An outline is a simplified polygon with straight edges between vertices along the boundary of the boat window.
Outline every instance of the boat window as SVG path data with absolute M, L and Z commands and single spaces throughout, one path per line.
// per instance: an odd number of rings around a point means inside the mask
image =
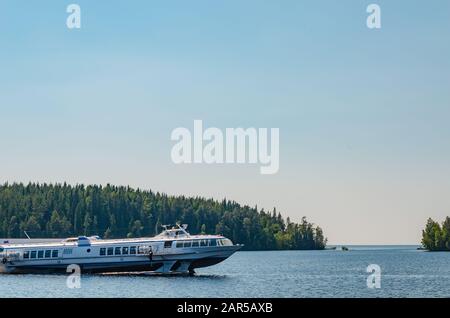
M 164 248 L 171 248 L 172 246 L 172 242 L 174 241 L 165 241 L 164 244 Z
M 233 244 L 231 240 L 229 239 L 222 239 L 222 244 L 225 246 L 232 246 Z
M 192 247 L 198 247 L 199 245 L 199 241 L 198 240 L 194 240 L 192 243 Z
M 200 246 L 204 247 L 202 246 L 208 246 L 208 240 L 201 240 L 200 242 Z
M 208 245 L 213 246 L 217 246 L 217 240 L 215 239 L 211 239 L 210 242 L 210 244 Z
M 50 258 L 51 256 L 51 250 L 45 250 L 45 258 Z
M 136 246 L 131 246 L 130 249 L 130 254 L 136 254 Z
M 59 253 L 59 251 L 57 250 L 52 250 L 52 258 L 57 258 Z
M 106 248 L 100 248 L 100 256 L 102 256 L 106 255 Z
M 29 251 L 25 251 L 23 255 L 24 260 L 25 259 L 29 259 L 29 254 L 30 252 Z
M 185 241 L 183 247 L 191 247 L 192 243 L 192 241 Z
M 114 249 L 113 247 L 108 247 L 107 251 L 107 255 L 113 255 Z
M 72 249 L 64 249 L 63 251 L 63 255 L 71 255 L 72 253 Z
M 127 255 L 129 250 L 129 248 L 127 247 L 123 247 L 122 250 L 122 254 Z
M 35 251 L 31 251 L 31 258 L 36 258 L 36 256 L 37 252 Z
M 176 243 L 176 247 L 179 248 L 183 247 L 183 242 L 181 241 L 177 241 Z
M 115 247 L 115 255 L 120 255 L 121 253 L 121 247 Z
M 144 246 L 138 246 L 138 251 L 137 249 L 138 254 L 144 254 Z
M 4 251 L 4 248 L 0 247 L 0 253 Z

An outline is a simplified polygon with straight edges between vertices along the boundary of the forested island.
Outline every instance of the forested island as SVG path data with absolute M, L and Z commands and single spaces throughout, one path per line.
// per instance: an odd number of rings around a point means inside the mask
M 447 216 L 443 223 L 441 225 L 430 218 L 428 220 L 424 230 L 422 232 L 422 244 L 424 248 L 430 251 L 450 251 L 450 217 Z
M 6 183 L 0 186 L 0 237 L 9 238 L 25 238 L 25 230 L 32 238 L 59 238 L 82 235 L 99 235 L 104 238 L 112 238 L 152 236 L 160 232 L 162 224 L 187 223 L 191 234 L 205 233 L 210 234 L 221 234 L 231 239 L 236 243 L 244 244 L 245 250 L 278 250 L 291 249 L 295 250 L 324 249 L 327 241 L 321 228 L 309 223 L 304 216 L 299 224 L 283 218 L 275 209 L 270 212 L 256 207 L 242 206 L 236 202 L 225 199 L 221 201 L 199 197 L 171 196 L 162 193 L 111 185 L 102 186 L 96 185 L 40 184 Z

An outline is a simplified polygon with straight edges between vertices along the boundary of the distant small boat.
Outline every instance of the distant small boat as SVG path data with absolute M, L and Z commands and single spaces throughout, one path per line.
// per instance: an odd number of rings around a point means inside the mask
M 341 249 L 343 251 L 348 251 L 349 250 L 346 246 L 342 246 Z

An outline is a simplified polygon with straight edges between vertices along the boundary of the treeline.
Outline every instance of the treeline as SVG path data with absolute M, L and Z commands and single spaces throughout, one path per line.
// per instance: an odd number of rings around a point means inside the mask
M 432 251 L 450 251 L 450 217 L 446 217 L 445 221 L 441 225 L 430 218 L 428 220 L 424 230 L 422 232 L 422 244 L 425 249 Z
M 6 184 L 0 185 L 0 237 L 13 238 L 25 237 L 24 230 L 33 238 L 58 238 L 82 235 L 99 235 L 104 238 L 152 236 L 160 232 L 162 224 L 187 223 L 191 234 L 205 233 L 212 234 L 221 234 L 231 239 L 236 243 L 244 244 L 246 250 L 289 249 L 325 249 L 326 241 L 321 228 L 310 223 L 304 217 L 300 223 L 290 222 L 289 218 L 285 219 L 275 210 L 268 212 L 247 206 L 242 206 L 233 201 L 225 200 L 219 201 L 198 197 L 170 196 L 161 193 L 119 186 L 112 186 L 53 184 Z

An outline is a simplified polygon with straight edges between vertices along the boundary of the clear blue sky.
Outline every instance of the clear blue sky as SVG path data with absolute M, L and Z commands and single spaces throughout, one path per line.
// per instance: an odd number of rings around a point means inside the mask
M 176 194 L 198 195 L 234 199 L 242 203 L 270 209 L 274 207 L 297 222 L 303 215 L 322 226 L 331 243 L 419 243 L 421 229 L 429 216 L 440 220 L 450 213 L 450 2 L 446 0 L 422 1 L 264 1 L 260 0 L 144 1 L 0 1 L 0 182 L 22 181 L 123 184 Z M 207 127 L 279 127 L 281 140 L 280 171 L 275 176 L 261 176 L 257 166 L 175 165 L 170 161 L 170 131 L 179 126 L 191 128 L 194 119 L 202 119 Z M 82 29 L 69 31 L 66 26 L 66 5 L 77 2 L 81 7 Z M 378 2 L 382 11 L 382 29 L 373 31 L 366 27 L 366 6 Z

